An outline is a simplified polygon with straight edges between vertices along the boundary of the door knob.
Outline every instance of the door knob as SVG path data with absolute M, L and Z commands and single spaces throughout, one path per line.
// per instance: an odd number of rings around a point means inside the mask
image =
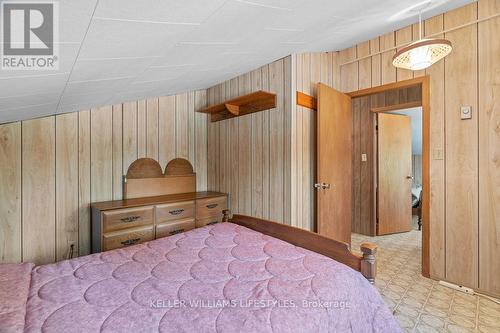
M 410 175 L 406 176 L 407 179 L 412 179 L 413 181 L 414 177 Z

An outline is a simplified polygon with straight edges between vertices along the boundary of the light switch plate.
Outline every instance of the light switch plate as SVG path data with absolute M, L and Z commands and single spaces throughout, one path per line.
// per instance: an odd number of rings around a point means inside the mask
M 462 106 L 460 111 L 461 117 L 462 120 L 467 119 L 471 119 L 472 117 L 472 107 L 470 106 Z
M 362 155 L 361 153 L 361 160 L 362 162 L 366 162 L 367 160 L 367 154 L 363 153 Z

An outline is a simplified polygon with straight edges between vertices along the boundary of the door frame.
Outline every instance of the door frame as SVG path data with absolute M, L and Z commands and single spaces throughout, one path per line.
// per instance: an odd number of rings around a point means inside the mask
M 422 106 L 422 191 L 422 275 L 426 277 L 430 277 L 430 270 L 429 268 L 430 254 L 429 246 L 430 236 L 430 151 L 430 79 L 428 75 L 412 79 L 396 82 L 365 89 L 355 91 L 347 93 L 352 98 L 367 96 L 385 92 L 392 90 L 413 87 L 421 87 L 421 102 L 412 103 L 412 107 Z M 406 104 L 397 104 L 393 106 L 381 108 L 372 108 L 371 112 L 385 112 L 404 108 Z

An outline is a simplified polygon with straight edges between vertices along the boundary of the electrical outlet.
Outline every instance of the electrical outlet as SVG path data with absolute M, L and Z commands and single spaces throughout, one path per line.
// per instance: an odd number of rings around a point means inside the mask
M 363 162 L 367 162 L 367 154 L 363 153 L 362 155 L 361 153 L 361 161 Z
M 76 254 L 78 249 L 76 247 L 76 242 L 77 241 L 72 240 L 68 241 L 68 246 L 67 259 L 71 259 L 76 256 L 77 256 Z

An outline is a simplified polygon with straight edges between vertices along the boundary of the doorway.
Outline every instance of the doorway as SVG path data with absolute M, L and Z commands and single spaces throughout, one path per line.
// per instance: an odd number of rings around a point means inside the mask
M 348 93 L 352 98 L 353 132 L 353 208 L 352 231 L 359 234 L 370 236 L 374 236 L 408 231 L 413 229 L 412 220 L 418 230 L 418 220 L 421 224 L 422 256 L 422 275 L 429 277 L 429 160 L 430 156 L 429 135 L 429 121 L 430 117 L 429 102 L 429 81 L 427 76 Z M 382 118 L 400 119 L 395 121 L 402 124 L 390 124 L 386 121 L 388 128 L 397 129 L 396 134 L 404 124 L 405 115 L 395 115 L 409 109 L 418 110 L 420 117 L 421 127 L 420 131 L 421 149 L 421 154 L 411 152 L 413 144 L 406 134 L 405 150 L 410 152 L 405 154 L 404 162 L 406 166 L 404 170 L 399 170 L 401 174 L 396 176 L 394 171 L 385 170 L 386 174 L 393 176 L 399 183 L 384 184 L 394 192 L 383 199 L 379 190 L 384 190 L 379 178 L 380 174 L 379 165 L 389 164 L 385 155 L 379 159 L 379 125 L 379 113 Z M 391 219 L 395 214 L 400 214 L 396 224 L 381 227 L 381 217 Z M 392 207 L 400 210 L 389 209 L 384 212 L 386 216 L 382 217 L 379 205 L 381 200 L 385 200 L 385 209 Z M 416 163 L 420 166 L 418 180 L 414 172 Z M 416 194 L 418 201 L 413 205 L 412 194 Z M 411 121 L 406 123 L 405 127 L 411 126 Z M 398 163 L 392 165 L 393 170 Z M 418 217 L 412 218 L 413 213 Z M 396 205 L 396 197 L 399 201 Z
M 421 230 L 422 168 L 422 107 L 404 109 L 377 113 L 376 137 L 377 143 L 377 188 L 376 209 L 377 213 L 376 232 L 377 236 L 405 232 L 413 230 Z
M 430 130 L 430 102 L 429 79 L 428 75 L 416 78 L 343 94 L 332 88 L 327 89 L 329 97 L 325 98 L 318 94 L 318 99 L 297 91 L 296 96 L 297 105 L 317 110 L 319 114 L 335 112 L 346 112 L 352 116 L 352 126 L 345 125 L 352 129 L 352 135 L 344 137 L 347 143 L 350 139 L 353 143 L 347 145 L 349 153 L 342 156 L 351 158 L 351 163 L 347 161 L 333 161 L 336 165 L 340 165 L 345 169 L 344 178 L 351 180 L 351 189 L 344 192 L 349 197 L 341 196 L 345 201 L 338 203 L 336 207 L 344 207 L 341 220 L 329 220 L 328 225 L 334 227 L 323 233 L 329 237 L 349 243 L 351 239 L 350 234 L 344 235 L 345 228 L 361 228 L 363 234 L 370 236 L 376 236 L 377 228 L 377 170 L 375 157 L 378 156 L 377 147 L 376 127 L 377 113 L 417 107 L 421 107 L 422 123 L 422 155 L 421 159 L 422 173 L 421 215 L 422 231 L 422 275 L 429 278 L 429 229 L 431 221 L 429 220 L 430 178 L 429 172 L 430 144 L 429 138 Z M 320 192 L 317 209 L 318 219 L 318 232 L 322 233 L 322 214 L 328 217 L 328 209 L 331 205 L 320 205 L 326 201 L 321 199 L 322 191 L 331 192 L 332 186 L 329 180 L 324 182 L 322 171 L 326 169 L 319 168 L 315 188 Z M 321 133 L 328 133 L 328 126 L 334 123 L 325 122 L 325 130 L 318 129 L 318 162 L 323 156 L 322 149 L 329 150 L 328 140 L 321 140 Z M 336 123 L 336 128 L 342 125 L 344 120 Z M 319 127 L 323 124 L 319 115 L 318 119 Z M 335 156 L 338 146 L 329 156 Z M 342 205 L 352 199 L 352 205 Z M 346 98 L 350 103 L 339 103 Z M 332 99 L 336 103 L 329 103 L 327 99 Z M 343 135 L 348 132 L 342 131 Z M 334 201 L 328 200 L 329 204 Z M 352 216 L 350 220 L 346 217 Z

